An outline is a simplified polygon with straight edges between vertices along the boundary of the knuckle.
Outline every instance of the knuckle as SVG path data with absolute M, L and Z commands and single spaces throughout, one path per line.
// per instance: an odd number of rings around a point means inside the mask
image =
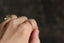
M 12 20 L 8 23 L 14 25 L 15 25 L 16 20 L 15 22 L 15 20 Z
M 26 16 L 22 16 L 22 18 L 28 19 Z
M 13 19 L 18 17 L 14 14 L 11 15 L 11 16 Z

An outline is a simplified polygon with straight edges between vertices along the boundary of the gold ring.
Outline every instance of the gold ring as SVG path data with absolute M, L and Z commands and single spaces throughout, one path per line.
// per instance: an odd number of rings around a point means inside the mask
M 13 18 L 9 15 L 7 15 L 4 19 L 4 20 L 8 20 L 9 18 Z
M 31 25 L 33 30 L 34 30 L 34 25 L 32 21 L 28 20 L 28 21 Z

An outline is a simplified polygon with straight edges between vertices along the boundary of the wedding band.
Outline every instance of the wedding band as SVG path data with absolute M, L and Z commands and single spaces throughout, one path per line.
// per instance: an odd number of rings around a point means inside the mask
M 28 21 L 31 25 L 33 30 L 34 30 L 34 25 L 32 21 L 28 20 Z
M 7 15 L 4 19 L 4 20 L 8 20 L 9 18 L 13 18 L 9 15 Z

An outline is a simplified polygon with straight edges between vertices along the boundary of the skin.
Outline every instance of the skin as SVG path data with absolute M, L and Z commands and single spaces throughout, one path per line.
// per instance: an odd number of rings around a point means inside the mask
M 39 34 L 39 32 L 37 24 L 35 20 L 33 19 L 28 19 L 28 18 L 24 16 L 18 17 L 15 15 L 11 15 L 12 18 L 10 18 L 6 20 L 1 23 L 0 24 L 0 43 L 40 43 Z M 32 29 L 32 26 L 27 20 L 31 21 L 33 23 L 34 27 L 34 29 Z M 30 36 L 31 36 L 32 37 L 30 37 Z M 30 42 L 29 40 L 30 39 Z

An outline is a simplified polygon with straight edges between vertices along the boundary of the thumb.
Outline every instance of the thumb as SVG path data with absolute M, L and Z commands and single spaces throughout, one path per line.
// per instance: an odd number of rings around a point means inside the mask
M 30 39 L 30 43 L 40 43 L 39 34 L 39 30 L 37 29 L 35 29 L 32 34 Z

